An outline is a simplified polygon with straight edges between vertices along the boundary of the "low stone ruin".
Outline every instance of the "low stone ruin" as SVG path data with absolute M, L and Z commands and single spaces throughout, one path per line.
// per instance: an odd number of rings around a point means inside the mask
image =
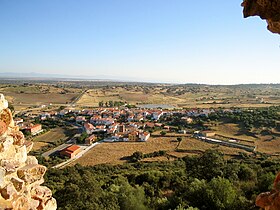
M 30 150 L 32 149 L 33 143 L 25 140 L 23 133 L 19 131 L 19 129 L 14 123 L 10 109 L 8 107 L 8 103 L 2 94 L 0 94 L 0 209 L 31 210 L 55 210 L 57 206 L 56 201 L 52 196 L 52 193 L 50 189 L 41 185 L 44 181 L 43 177 L 46 171 L 46 167 L 38 164 L 36 157 L 27 155 Z

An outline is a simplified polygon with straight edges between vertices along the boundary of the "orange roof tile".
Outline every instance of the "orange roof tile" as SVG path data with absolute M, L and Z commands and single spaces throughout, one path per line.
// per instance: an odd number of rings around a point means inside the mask
M 72 145 L 64 149 L 65 152 L 69 151 L 67 152 L 72 152 L 72 153 L 79 149 L 80 149 L 80 147 L 76 145 Z

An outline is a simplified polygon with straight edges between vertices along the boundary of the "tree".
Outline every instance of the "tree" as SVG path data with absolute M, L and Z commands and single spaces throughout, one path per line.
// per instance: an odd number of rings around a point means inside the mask
M 85 140 L 89 135 L 85 132 L 83 132 L 79 138 L 77 139 L 77 143 L 83 144 L 84 142 L 85 144 Z
M 110 100 L 109 103 L 109 107 L 113 107 L 114 105 L 113 101 Z
M 163 137 L 164 135 L 165 137 L 166 133 L 165 131 L 161 131 L 160 133 Z
M 104 105 L 103 101 L 101 101 L 97 104 L 99 104 L 99 107 L 103 107 Z
M 11 111 L 13 114 L 15 110 L 13 105 L 9 102 L 8 107 Z
M 229 180 L 220 177 L 216 178 L 213 178 L 209 183 L 207 187 L 206 194 L 206 199 L 207 197 L 206 203 L 208 204 L 208 208 L 206 209 L 215 209 L 219 210 L 226 209 L 233 209 L 234 203 L 236 200 L 237 194 L 234 188 L 232 182 L 231 184 Z
M 178 145 L 177 143 L 176 150 L 178 148 L 182 140 L 182 137 L 177 137 Z
M 120 209 L 125 210 L 132 210 L 130 209 L 138 210 L 146 210 L 148 209 L 144 204 L 146 200 L 145 195 L 144 189 L 138 186 L 134 187 L 133 187 L 127 183 L 123 183 L 121 186 L 118 194 L 119 198 Z
M 222 153 L 216 150 L 213 150 L 209 149 L 204 152 L 200 157 L 188 157 L 188 156 L 183 158 L 186 164 L 187 172 L 190 176 L 197 178 L 204 179 L 211 181 L 210 180 L 215 177 L 222 176 L 224 168 L 225 162 L 224 158 Z
M 131 157 L 131 162 L 137 162 L 142 159 L 143 159 L 144 155 L 142 152 L 137 151 L 133 153 Z

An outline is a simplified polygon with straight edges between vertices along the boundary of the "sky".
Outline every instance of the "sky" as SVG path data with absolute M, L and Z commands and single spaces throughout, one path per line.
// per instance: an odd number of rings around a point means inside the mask
M 258 83 L 280 83 L 280 36 L 266 31 L 266 22 L 257 17 L 243 18 L 242 13 L 241 0 L 202 0 L 198 1 L 184 0 L 11 0 L 0 0 L 0 72 L 58 74 L 91 77 L 102 75 L 109 78 L 121 78 L 137 81 L 184 83 L 225 84 Z

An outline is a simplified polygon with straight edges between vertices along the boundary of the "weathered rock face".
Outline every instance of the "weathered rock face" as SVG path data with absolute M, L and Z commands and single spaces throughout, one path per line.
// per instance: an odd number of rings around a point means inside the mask
M 244 8 L 243 13 L 245 18 L 249 17 L 250 16 L 260 16 L 261 18 L 266 20 L 268 24 L 268 30 L 274 33 L 276 33 L 280 34 L 280 0 L 244 0 L 242 4 Z
M 280 173 L 279 173 L 276 178 L 274 182 L 273 188 L 271 192 L 269 192 L 261 193 L 256 199 L 256 205 L 266 210 L 279 210 L 280 208 Z
M 0 94 L 0 209 L 31 210 L 55 210 L 57 206 L 56 201 L 52 196 L 50 189 L 40 185 L 44 182 L 43 177 L 46 171 L 46 167 L 39 165 L 37 159 L 33 156 L 28 156 L 27 153 L 31 150 L 32 146 L 31 142 L 26 142 L 24 136 L 15 125 L 12 116 L 11 112 L 8 108 L 8 103 L 2 94 Z

